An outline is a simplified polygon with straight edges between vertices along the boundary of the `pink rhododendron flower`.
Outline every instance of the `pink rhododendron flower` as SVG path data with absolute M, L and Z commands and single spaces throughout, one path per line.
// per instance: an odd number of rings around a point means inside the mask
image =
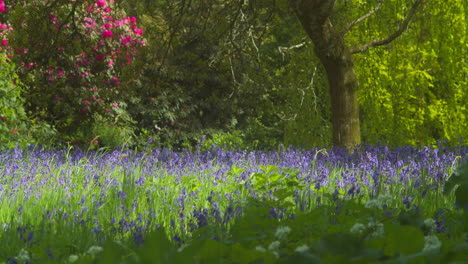
M 6 13 L 7 11 L 7 9 L 3 0 L 0 0 L 0 13 Z
M 8 39 L 4 39 L 1 41 L 1 45 L 3 46 L 7 46 L 8 44 Z
M 0 24 L 0 29 L 6 29 L 7 27 L 7 25 L 5 24 Z
M 109 38 L 113 36 L 113 32 L 110 30 L 105 30 L 101 32 L 103 33 L 102 34 L 103 38 Z
M 129 42 L 132 40 L 131 36 L 126 36 L 126 37 L 122 39 L 121 44 L 124 46 Z
M 64 75 L 64 71 L 60 69 L 60 70 L 57 71 L 57 79 L 59 79 L 63 77 Z
M 81 103 L 84 105 L 88 106 L 91 105 L 91 102 L 87 100 L 83 100 Z
M 96 25 L 96 23 L 94 19 L 90 17 L 87 17 L 83 19 L 84 21 L 84 26 L 88 28 L 93 29 Z
M 52 24 L 54 24 L 54 25 L 58 23 L 58 19 L 55 15 L 51 14 L 49 16 L 50 21 L 51 19 Z
M 113 28 L 112 27 L 112 25 L 108 23 L 107 23 L 103 26 L 107 29 Z
M 103 54 L 99 54 L 95 56 L 95 59 L 99 61 L 102 61 L 104 59 L 104 55 Z
M 114 23 L 115 26 L 121 27 L 125 24 L 124 21 L 120 20 L 115 20 Z
M 106 0 L 97 0 L 96 2 L 97 6 L 101 7 L 105 7 L 106 5 Z
M 143 29 L 136 29 L 134 30 L 135 34 L 136 34 L 140 36 L 143 36 Z
M 111 83 L 116 86 L 120 85 L 120 83 L 118 77 L 114 76 L 112 76 L 111 79 Z

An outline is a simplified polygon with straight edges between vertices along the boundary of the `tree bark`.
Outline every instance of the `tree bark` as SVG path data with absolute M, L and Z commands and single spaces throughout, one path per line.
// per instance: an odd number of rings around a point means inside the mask
M 314 44 L 314 52 L 322 63 L 327 74 L 331 99 L 331 104 L 333 135 L 333 145 L 338 146 L 343 146 L 352 149 L 361 142 L 359 112 L 357 97 L 357 92 L 359 85 L 355 71 L 350 48 L 345 45 L 344 40 L 344 36 L 335 30 L 330 20 L 330 16 L 334 5 L 335 0 L 290 0 L 291 7 L 294 9 L 304 29 Z

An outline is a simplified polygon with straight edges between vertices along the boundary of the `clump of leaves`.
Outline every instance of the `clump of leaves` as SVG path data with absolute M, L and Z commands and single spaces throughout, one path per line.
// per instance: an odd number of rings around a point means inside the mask
M 450 194 L 453 191 L 455 191 L 456 202 L 461 208 L 468 207 L 468 158 L 465 158 L 465 160 L 451 176 L 445 184 L 443 193 L 446 195 Z

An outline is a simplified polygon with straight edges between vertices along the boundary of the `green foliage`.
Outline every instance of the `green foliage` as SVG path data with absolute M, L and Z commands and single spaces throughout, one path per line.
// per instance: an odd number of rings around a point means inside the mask
M 462 208 L 468 207 L 468 159 L 466 159 L 464 163 L 460 165 L 456 172 L 451 175 L 451 176 L 445 184 L 444 189 L 444 194 L 447 195 L 455 190 L 456 203 Z
M 24 110 L 22 96 L 21 98 L 22 88 L 21 84 L 19 81 L 17 76 L 14 72 L 14 66 L 8 62 L 5 54 L 0 54 L 0 145 L 5 146 L 3 145 L 8 144 L 13 147 L 15 142 L 24 144 L 27 139 L 26 132 L 27 134 L 26 125 L 26 114 Z
M 237 131 L 222 133 L 217 133 L 211 134 L 209 139 L 204 140 L 202 146 L 201 145 L 201 150 L 205 151 L 210 149 L 214 146 L 218 146 L 224 149 L 230 150 L 234 150 L 245 149 L 246 147 L 245 148 L 242 132 L 238 130 L 235 130 Z
M 76 165 L 67 162 L 64 166 L 75 172 L 71 181 L 77 187 L 67 196 L 68 202 L 63 204 L 64 192 L 43 192 L 40 200 L 28 199 L 20 194 L 13 200 L 7 190 L 5 203 L 0 204 L 0 218 L 6 225 L 2 226 L 0 258 L 35 263 L 135 263 L 382 263 L 448 263 L 464 260 L 468 254 L 468 248 L 465 238 L 467 212 L 450 209 L 450 222 L 443 224 L 448 228 L 456 228 L 459 224 L 463 229 L 440 233 L 435 227 L 436 221 L 432 218 L 421 221 L 421 215 L 427 216 L 439 210 L 423 205 L 434 201 L 419 201 L 419 210 L 415 213 L 413 208 L 405 209 L 402 203 L 394 204 L 385 199 L 401 200 L 399 193 L 384 194 L 372 200 L 352 196 L 332 195 L 334 189 L 322 188 L 318 190 L 297 181 L 298 170 L 270 165 L 260 166 L 243 181 L 234 181 L 247 170 L 239 167 L 232 167 L 225 180 L 219 180 L 214 184 L 205 177 L 201 180 L 194 175 L 189 175 L 179 178 L 161 171 L 161 177 L 149 177 L 143 185 L 137 186 L 136 181 L 141 175 L 141 168 L 131 168 L 116 166 L 103 169 L 118 183 L 103 192 L 102 185 L 108 180 L 93 176 L 92 184 L 83 186 L 83 182 L 89 180 L 88 166 L 102 166 L 83 159 Z M 207 208 L 207 192 L 214 200 L 227 194 L 231 194 L 233 199 L 218 199 L 220 212 L 223 203 L 239 203 L 242 212 L 224 223 L 211 219 L 206 227 L 187 232 L 168 223 L 168 219 L 177 218 L 181 211 L 188 216 L 185 220 L 190 221 L 190 211 L 194 208 Z M 126 223 L 111 223 L 110 218 L 125 219 L 138 222 L 137 218 L 153 209 L 159 213 L 152 218 L 145 219 L 147 229 L 130 229 L 125 235 L 115 230 Z M 303 208 L 297 205 L 298 193 L 308 192 L 311 199 L 322 198 L 322 203 Z M 179 211 L 175 202 L 182 187 L 198 201 L 185 200 L 187 210 Z M 44 177 L 51 181 L 58 181 L 62 169 L 50 166 L 51 172 Z M 87 222 L 80 222 L 65 217 L 65 213 L 76 211 Z M 43 208 L 53 208 L 61 212 L 49 217 Z M 466 175 L 466 164 L 457 169 L 457 177 Z M 106 198 L 101 205 L 95 206 L 99 195 Z M 450 196 L 454 185 L 448 183 L 446 195 Z M 134 211 L 128 211 L 134 201 L 139 202 Z M 18 218 L 18 205 L 24 206 L 24 210 Z M 456 177 L 455 183 L 463 185 L 464 181 Z M 128 154 L 122 154 L 116 159 L 127 159 Z M 33 233 L 30 239 L 25 240 L 24 234 Z M 120 192 L 127 194 L 125 198 L 117 198 Z M 102 231 L 95 231 L 96 223 Z M 453 204 L 448 202 L 441 207 Z
M 36 120 L 30 120 L 27 115 L 24 107 L 25 101 L 23 97 L 24 87 L 15 72 L 15 65 L 7 58 L 5 54 L 1 53 L 0 56 L 0 145 L 3 147 L 14 147 L 18 144 L 19 146 L 24 147 L 28 144 L 37 143 L 50 145 L 54 145 L 55 134 L 55 130 L 47 124 Z
M 148 141 L 154 141 L 153 146 L 170 147 L 179 149 L 195 146 L 203 137 L 207 138 L 204 149 L 211 143 L 230 148 L 272 149 L 280 144 L 307 147 L 321 147 L 331 145 L 330 102 L 326 73 L 314 53 L 313 45 L 303 30 L 302 26 L 285 2 L 256 1 L 243 4 L 233 1 L 208 1 L 159 0 L 155 1 L 126 1 L 117 5 L 130 16 L 137 16 L 139 25 L 145 30 L 147 42 L 131 66 L 117 69 L 123 89 L 117 93 L 107 94 L 105 99 L 117 102 L 122 113 L 83 116 L 75 111 L 80 102 L 73 92 L 59 102 L 52 99 L 66 84 L 50 87 L 48 81 L 25 71 L 20 79 L 30 87 L 23 92 L 24 106 L 33 122 L 46 121 L 49 125 L 28 129 L 36 138 L 53 139 L 48 135 L 58 134 L 62 144 L 79 141 L 84 145 L 100 137 L 100 145 L 91 145 L 92 148 L 118 146 L 122 144 L 140 148 L 148 147 Z M 464 103 L 468 100 L 465 58 L 459 54 L 466 53 L 465 9 L 462 0 L 451 1 L 433 0 L 424 4 L 417 14 L 407 33 L 388 45 L 371 49 L 353 57 L 360 85 L 359 96 L 361 127 L 363 142 L 373 144 L 378 142 L 390 145 L 431 145 L 447 139 L 451 145 L 467 143 L 459 139 L 468 133 L 467 119 L 468 109 Z M 394 0 L 384 2 L 377 13 L 353 28 L 346 36 L 348 46 L 359 45 L 392 33 L 408 10 L 409 4 Z M 20 48 L 44 38 L 43 32 L 50 27 L 43 13 L 31 7 L 24 9 L 17 7 L 9 15 L 16 26 L 24 19 L 37 27 L 17 28 L 21 34 L 13 35 L 9 41 Z M 332 23 L 340 30 L 375 7 L 376 1 L 338 1 Z M 71 57 L 80 53 L 90 40 L 72 41 L 64 35 L 48 39 L 43 46 L 36 45 L 35 50 L 49 54 L 50 48 L 63 44 Z M 31 53 L 20 55 L 43 65 L 60 66 L 64 58 L 45 56 L 32 57 Z M 63 20 L 70 10 L 57 4 L 50 9 Z M 104 75 L 88 80 L 95 82 Z
M 437 141 L 449 141 L 451 145 L 467 143 L 459 140 L 467 136 L 468 130 L 466 119 L 468 110 L 463 102 L 468 101 L 466 73 L 467 69 L 466 59 L 459 55 L 466 53 L 467 44 L 464 1 L 458 0 L 449 2 L 436 0 L 428 2 L 422 6 L 407 33 L 384 47 L 372 49 L 362 54 L 355 55 L 356 69 L 360 84 L 359 98 L 361 114 L 361 127 L 363 142 L 374 144 L 379 142 L 395 146 L 409 144 L 418 146 L 436 144 Z M 366 43 L 372 35 L 376 35 L 380 32 L 389 33 L 397 27 L 387 25 L 398 25 L 398 21 L 405 15 L 405 9 L 401 8 L 401 1 L 386 1 L 378 14 L 359 24 L 350 33 L 348 39 L 352 44 Z M 374 1 L 361 1 L 355 7 L 356 12 L 365 12 L 375 5 Z
M 114 122 L 110 122 L 109 120 L 98 115 L 94 119 L 95 121 L 92 126 L 91 130 L 94 137 L 92 140 L 97 140 L 91 145 L 101 145 L 111 149 L 115 149 L 119 147 L 127 147 L 133 143 L 134 133 L 133 120 L 130 119 L 125 111 L 121 110 L 121 114 L 117 116 L 114 120 Z M 123 121 L 119 120 L 123 119 Z

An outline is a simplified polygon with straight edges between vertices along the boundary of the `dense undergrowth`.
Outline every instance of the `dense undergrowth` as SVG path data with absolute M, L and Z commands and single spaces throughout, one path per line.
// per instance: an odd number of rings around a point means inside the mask
M 78 150 L 14 149 L 0 154 L 0 245 L 0 262 L 9 263 L 464 263 L 468 257 L 468 215 L 464 209 L 468 204 L 468 164 L 460 162 L 468 151 L 466 147 L 443 149 L 405 147 L 394 149 L 367 146 L 349 154 L 343 148 L 306 150 L 283 149 L 276 152 L 226 151 L 216 148 L 207 151 L 177 152 L 167 149 L 148 149 L 142 152 L 119 150 L 108 152 L 85 152 Z

